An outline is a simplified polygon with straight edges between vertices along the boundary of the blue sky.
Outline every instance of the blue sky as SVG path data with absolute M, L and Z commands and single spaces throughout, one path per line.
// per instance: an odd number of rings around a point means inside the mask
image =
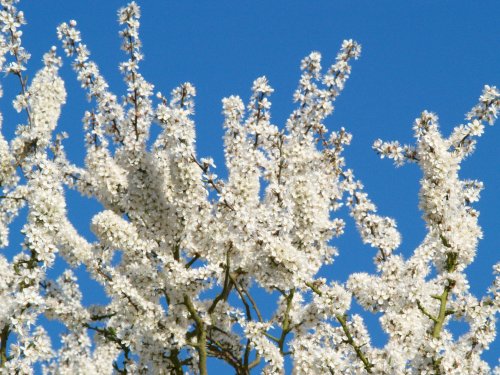
M 463 121 L 465 113 L 475 104 L 484 84 L 500 86 L 500 1 L 456 1 L 318 0 L 312 1 L 282 0 L 266 1 L 138 0 L 143 15 L 141 32 L 145 56 L 141 73 L 165 94 L 182 82 L 189 81 L 197 87 L 196 114 L 198 155 L 213 156 L 217 165 L 223 166 L 221 99 L 234 93 L 248 100 L 252 80 L 265 74 L 276 91 L 272 96 L 272 121 L 281 127 L 294 106 L 291 98 L 299 77 L 299 64 L 302 57 L 315 49 L 323 54 L 324 67 L 332 62 L 343 39 L 353 38 L 363 45 L 362 57 L 353 64 L 353 72 L 345 90 L 336 102 L 336 111 L 325 123 L 331 130 L 344 126 L 353 134 L 353 142 L 346 152 L 347 163 L 362 181 L 381 214 L 394 217 L 404 237 L 399 251 L 408 256 L 424 237 L 425 229 L 418 207 L 419 171 L 415 164 L 396 169 L 388 160 L 380 160 L 370 148 L 376 138 L 412 143 L 412 122 L 424 108 L 439 114 L 442 131 L 446 134 Z M 45 0 L 20 2 L 29 24 L 24 27 L 24 45 L 33 54 L 29 66 L 30 77 L 40 67 L 42 54 L 57 43 L 55 28 L 61 22 L 75 18 L 92 55 L 116 94 L 122 95 L 125 89 L 116 65 L 125 58 L 120 48 L 116 11 L 127 2 L 114 0 Z M 462 166 L 462 177 L 483 180 L 486 186 L 477 208 L 481 211 L 480 222 L 485 232 L 476 260 L 469 269 L 471 289 L 480 296 L 492 282 L 491 265 L 499 260 L 500 226 L 500 174 L 498 148 L 500 141 L 500 125 L 487 129 L 475 153 Z M 62 71 L 68 89 L 68 103 L 63 110 L 60 129 L 68 131 L 71 137 L 66 144 L 70 158 L 80 165 L 83 159 L 83 134 L 81 119 L 88 105 L 67 60 Z M 372 270 L 373 250 L 362 244 L 348 218 L 348 231 L 336 243 L 342 255 L 323 274 L 343 282 L 352 271 Z M 89 219 L 100 207 L 70 191 L 68 196 L 70 215 L 83 233 L 89 236 Z M 7 77 L 6 98 L 0 102 L 0 107 L 6 118 L 4 131 L 11 135 L 15 124 L 24 120 L 13 113 L 8 100 L 17 89 L 14 79 Z M 498 339 L 484 358 L 492 364 L 497 362 L 500 344 Z M 84 298 L 87 303 L 99 302 L 103 294 L 95 293 Z M 380 332 L 375 318 L 367 320 L 373 332 Z M 383 343 L 383 335 L 377 333 L 374 342 Z M 261 295 L 262 302 L 271 301 L 266 295 Z M 17 235 L 12 243 L 19 243 L 22 239 Z

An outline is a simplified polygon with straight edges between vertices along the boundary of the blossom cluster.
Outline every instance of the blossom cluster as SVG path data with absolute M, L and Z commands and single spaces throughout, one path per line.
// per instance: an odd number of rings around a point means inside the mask
M 222 99 L 226 179 L 217 176 L 213 158 L 197 156 L 194 112 L 195 87 L 187 81 L 165 96 L 143 77 L 138 66 L 142 60 L 139 7 L 134 1 L 119 10 L 120 35 L 127 60 L 118 66 L 127 88 L 122 100 L 110 90 L 73 20 L 59 26 L 56 33 L 92 108 L 84 113 L 85 161 L 81 166 L 71 163 L 64 150 L 65 133 L 56 133 L 66 91 L 58 72 L 63 60 L 53 46 L 43 57 L 44 66 L 29 83 L 24 73 L 29 55 L 21 45 L 23 13 L 16 8 L 18 0 L 0 0 L 0 71 L 18 77 L 20 94 L 13 100 L 13 107 L 27 118 L 10 141 L 0 134 L 0 246 L 9 246 L 9 226 L 24 206 L 27 210 L 21 249 L 11 260 L 0 254 L 0 373 L 32 374 L 41 364 L 44 374 L 208 374 L 208 357 L 224 362 L 242 375 L 260 370 L 265 374 L 284 374 L 287 360 L 296 374 L 488 374 L 494 371 L 480 356 L 496 337 L 495 319 L 500 307 L 500 263 L 493 268 L 497 279 L 482 299 L 471 294 L 465 269 L 474 259 L 482 233 L 478 223 L 478 211 L 472 207 L 484 185 L 480 181 L 459 179 L 460 162 L 472 153 L 486 123 L 493 124 L 500 107 L 500 91 L 486 85 L 478 103 L 448 138 L 440 134 L 437 115 L 426 111 L 414 122 L 415 146 L 377 140 L 372 148 L 399 166 L 409 161 L 422 168 L 420 204 L 428 235 L 407 260 L 397 251 L 402 239 L 393 218 L 382 216 L 342 156 L 352 137 L 344 128 L 329 133 L 325 122 L 351 74 L 351 63 L 360 56 L 361 46 L 353 40 L 344 40 L 334 63 L 323 71 L 320 52 L 313 52 L 301 61 L 302 73 L 294 97 L 296 107 L 282 128 L 271 122 L 271 97 L 273 90 L 266 76 L 255 79 L 248 104 L 237 95 Z M 353 273 L 345 283 L 318 277 L 321 267 L 332 262 L 339 252 L 332 242 L 346 227 L 339 210 L 348 208 L 363 242 L 376 249 L 374 274 Z M 95 239 L 85 239 L 67 218 L 66 187 L 96 200 L 102 208 L 89 223 Z M 108 298 L 100 304 L 87 307 L 74 269 L 81 267 L 102 287 Z M 383 347 L 375 346 L 361 314 L 351 313 L 352 301 L 381 316 L 379 321 L 388 338 Z M 263 316 L 254 290 L 261 289 L 279 296 L 273 314 Z M 59 322 L 66 328 L 59 341 L 44 330 L 41 317 Z M 456 339 L 449 327 L 452 320 L 467 322 L 468 330 Z M 54 280 L 49 273 L 60 256 L 67 268 Z

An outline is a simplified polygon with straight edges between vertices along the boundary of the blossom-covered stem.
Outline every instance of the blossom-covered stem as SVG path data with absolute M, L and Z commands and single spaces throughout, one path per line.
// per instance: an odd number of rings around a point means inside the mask
M 212 188 L 216 191 L 219 196 L 223 196 L 222 191 L 218 185 L 217 187 L 217 185 L 213 178 L 207 178 L 206 183 Z M 196 157 L 195 155 L 191 155 L 191 160 L 206 174 L 208 171 L 208 166 L 203 165 Z M 225 198 L 222 200 L 222 204 L 228 208 L 232 211 L 235 211 L 235 209 Z
M 133 91 L 133 95 L 134 115 L 133 122 L 136 141 L 139 139 L 138 122 L 138 95 L 136 83 L 136 75 L 135 70 L 131 70 L 131 83 L 132 87 L 134 87 Z M 135 45 L 134 41 L 130 33 L 127 38 L 128 43 L 131 47 L 129 52 L 130 58 L 131 63 L 135 66 L 137 62 L 135 52 L 134 54 Z
M 184 295 L 184 304 L 187 308 L 191 316 L 196 324 L 196 328 L 197 342 L 196 346 L 199 356 L 198 368 L 199 368 L 200 375 L 207 375 L 207 347 L 206 349 L 207 341 L 207 335 L 206 328 L 205 324 L 202 319 L 197 312 L 195 307 L 192 302 L 189 296 Z
M 447 305 L 449 294 L 454 285 L 451 281 L 444 289 L 442 294 L 438 296 L 433 296 L 440 301 L 440 305 L 439 314 L 435 321 L 433 330 L 432 337 L 436 339 L 439 338 L 445 319 L 447 315 L 452 314 L 446 309 Z M 434 369 L 435 369 L 437 375 L 441 375 L 440 364 L 440 359 L 433 358 Z
M 439 313 L 437 317 L 433 319 L 434 323 L 432 337 L 436 339 L 440 336 L 445 320 L 448 315 L 453 314 L 452 311 L 447 310 L 447 306 L 449 295 L 455 284 L 454 280 L 448 280 L 448 283 L 445 287 L 441 295 L 437 295 L 431 296 L 440 302 Z M 447 265 L 446 269 L 451 272 L 454 271 L 457 265 L 457 257 L 455 253 L 450 253 L 447 257 Z M 437 375 L 441 375 L 440 363 L 440 359 L 433 358 L 434 369 Z M 447 246 L 446 240 L 442 238 L 442 241 L 445 246 Z
M 127 300 L 130 304 L 135 310 L 137 312 L 139 312 L 139 308 L 138 306 L 133 300 L 130 295 L 122 291 L 122 294 Z M 102 269 L 98 268 L 97 269 L 97 273 L 106 279 L 108 282 L 113 283 L 113 278 L 105 273 Z
M 281 354 L 284 354 L 284 345 L 287 334 L 291 331 L 290 324 L 290 316 L 289 316 L 292 305 L 294 295 L 295 291 L 295 288 L 290 291 L 290 292 L 286 297 L 286 309 L 284 313 L 283 321 L 282 326 L 282 332 L 278 343 L 280 350 Z
M 432 296 L 440 302 L 439 309 L 439 314 L 435 321 L 433 330 L 432 331 L 432 338 L 438 338 L 441 333 L 443 327 L 444 321 L 448 315 L 452 314 L 454 313 L 446 309 L 446 307 L 450 293 L 454 286 L 453 280 L 449 280 L 449 284 L 445 287 L 442 294 L 438 296 Z
M 4 367 L 5 366 L 5 362 L 8 360 L 7 355 L 7 343 L 10 332 L 10 328 L 9 325 L 5 325 L 5 326 L 1 332 L 0 337 L 0 342 L 1 340 L 0 347 L 0 368 Z
M 95 327 L 85 323 L 84 327 L 88 329 L 93 330 L 98 333 L 108 341 L 115 343 L 123 352 L 125 357 L 124 361 L 124 365 L 123 370 L 119 368 L 116 362 L 112 365 L 119 374 L 127 374 L 128 372 L 127 367 L 127 363 L 130 358 L 130 348 L 126 345 L 116 336 L 116 331 L 112 328 L 103 328 Z
M 488 117 L 492 115 L 491 114 L 492 110 L 496 112 L 500 101 L 497 96 L 492 98 L 482 103 L 483 108 L 476 113 L 471 116 L 471 120 L 475 115 L 476 121 L 481 122 L 485 120 L 488 121 Z M 463 146 L 465 142 L 473 136 L 474 128 L 469 127 L 467 131 L 463 135 L 459 142 L 453 144 L 454 150 L 459 150 L 461 146 Z M 491 116 L 489 120 L 491 121 Z
M 253 308 L 257 315 L 259 322 L 262 322 L 263 320 L 262 316 L 254 300 L 250 294 L 243 288 L 239 286 L 236 279 L 233 275 L 229 274 L 229 277 L 236 290 L 239 295 L 241 300 L 245 307 L 247 321 L 252 321 L 252 316 L 250 306 L 246 299 L 248 298 Z M 251 340 L 247 339 L 245 346 L 245 350 L 243 356 L 243 368 L 249 373 L 250 370 L 259 364 L 261 360 L 261 356 L 257 353 L 255 358 L 250 364 L 249 361 L 251 349 Z
M 336 314 L 335 317 L 341 325 L 343 331 L 347 338 L 346 342 L 353 348 L 355 352 L 358 357 L 363 363 L 365 369 L 368 373 L 372 373 L 372 369 L 373 365 L 367 358 L 361 349 L 361 346 L 356 344 L 350 332 L 349 328 L 347 324 L 347 315 Z M 305 283 L 312 291 L 320 296 L 324 293 L 312 283 L 307 282 Z
M 26 97 L 27 93 L 27 76 L 26 78 L 22 76 L 21 69 L 13 73 L 18 77 L 20 84 L 21 88 L 21 92 L 24 97 Z M 13 49 L 13 54 L 16 60 L 16 64 L 19 66 L 23 65 L 19 55 L 17 46 Z M 10 37 L 10 44 L 15 45 L 16 38 L 12 29 L 9 29 Z M 26 106 L 25 109 L 28 118 L 28 122 L 31 126 L 31 116 L 29 106 Z
M 349 330 L 347 323 L 347 315 L 336 314 L 335 316 L 341 325 L 344 332 L 347 338 L 347 343 L 352 346 L 356 353 L 359 359 L 362 361 L 365 368 L 368 373 L 372 373 L 371 369 L 373 366 L 366 357 L 362 351 L 360 346 L 355 343 L 353 338 Z
M 448 298 L 450 292 L 454 284 L 449 284 L 451 285 L 446 286 L 443 292 L 440 296 L 435 297 L 440 301 L 440 305 L 439 314 L 436 320 L 433 331 L 433 337 L 438 338 L 441 332 L 444 321 L 449 312 L 446 310 Z

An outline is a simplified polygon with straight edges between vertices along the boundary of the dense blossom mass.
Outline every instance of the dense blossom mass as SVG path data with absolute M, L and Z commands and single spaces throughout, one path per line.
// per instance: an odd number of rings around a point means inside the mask
M 477 105 L 466 116 L 465 124 L 457 126 L 448 138 L 440 134 L 437 115 L 424 111 L 414 124 L 415 145 L 376 140 L 372 148 L 398 165 L 411 161 L 422 169 L 420 204 L 428 234 L 407 260 L 396 251 L 402 241 L 394 219 L 381 216 L 342 155 L 352 136 L 343 128 L 329 133 L 324 122 L 351 73 L 351 62 L 360 56 L 361 46 L 352 40 L 344 41 L 334 63 L 323 70 L 319 53 L 315 51 L 301 61 L 302 74 L 294 98 L 297 105 L 282 128 L 270 123 L 272 89 L 266 77 L 256 78 L 248 104 L 236 95 L 223 99 L 224 153 L 228 176 L 224 179 L 217 176 L 213 158 L 198 158 L 195 148 L 194 107 L 195 87 L 186 82 L 167 95 L 157 91 L 138 71 L 142 56 L 139 30 L 140 8 L 133 2 L 119 10 L 120 34 L 127 60 L 119 66 L 128 90 L 122 99 L 112 93 L 82 40 L 76 21 L 61 24 L 56 32 L 92 107 L 83 117 L 86 140 L 85 166 L 76 166 L 67 158 L 63 145 L 67 135 L 56 130 L 66 97 L 64 82 L 57 74 L 62 62 L 54 46 L 43 56 L 44 67 L 28 82 L 25 72 L 29 54 L 22 46 L 20 28 L 25 22 L 23 12 L 16 8 L 18 0 L 0 0 L 0 69 L 18 78 L 19 92 L 12 105 L 26 120 L 9 140 L 0 135 L 0 245 L 9 246 L 9 226 L 24 206 L 23 247 L 11 260 L 0 254 L 0 370 L 6 374 L 30 374 L 41 368 L 44 374 L 208 374 L 207 360 L 210 356 L 231 366 L 236 374 L 283 374 L 286 360 L 297 374 L 496 374 L 480 356 L 496 336 L 495 320 L 500 306 L 500 263 L 493 268 L 497 279 L 481 300 L 470 293 L 465 268 L 473 261 L 482 233 L 474 205 L 484 184 L 476 180 L 462 180 L 459 176 L 460 162 L 472 153 L 487 124 L 493 124 L 500 106 L 500 92 L 486 85 Z M 343 234 L 345 223 L 336 212 L 347 206 L 364 242 L 375 248 L 376 273 L 355 273 L 344 283 L 317 277 L 319 269 L 339 255 L 331 240 Z M 66 186 L 97 200 L 103 208 L 89 223 L 96 239 L 93 243 L 81 236 L 67 217 L 65 192 Z M 83 267 L 103 288 L 110 300 L 100 305 L 84 306 L 75 267 Z M 374 347 L 361 315 L 349 313 L 353 299 L 367 311 L 381 313 L 380 323 L 388 338 L 383 347 Z M 257 287 L 280 294 L 271 318 L 265 319 L 252 295 Z M 59 342 L 42 327 L 41 316 L 66 326 Z M 57 257 L 63 257 L 68 267 L 55 279 L 47 276 Z M 448 327 L 452 320 L 466 321 L 468 330 L 456 338 Z M 158 136 L 150 137 L 150 127 L 159 127 Z

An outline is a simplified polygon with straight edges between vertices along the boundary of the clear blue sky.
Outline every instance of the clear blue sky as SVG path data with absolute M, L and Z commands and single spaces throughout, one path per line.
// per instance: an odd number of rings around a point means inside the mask
M 145 56 L 141 73 L 165 94 L 181 82 L 190 81 L 197 87 L 196 116 L 199 156 L 213 156 L 217 165 L 223 166 L 221 99 L 234 93 L 248 99 L 252 80 L 265 74 L 274 88 L 272 120 L 281 127 L 294 106 L 291 99 L 299 77 L 299 60 L 313 50 L 322 52 L 325 66 L 332 62 L 343 39 L 353 38 L 363 45 L 362 58 L 354 63 L 352 76 L 336 104 L 336 110 L 326 123 L 330 130 L 344 125 L 353 135 L 353 141 L 346 153 L 347 162 L 361 180 L 382 214 L 395 217 L 403 236 L 402 253 L 408 256 L 424 237 L 425 229 L 417 205 L 420 174 L 417 166 L 410 165 L 397 169 L 387 160 L 379 160 L 370 147 L 375 138 L 412 142 L 412 121 L 425 109 L 437 112 L 444 134 L 463 121 L 466 112 L 475 104 L 484 84 L 500 86 L 500 2 L 496 0 L 470 1 L 422 0 L 418 1 L 326 0 L 303 1 L 291 0 L 218 1 L 198 0 L 137 0 L 143 12 L 141 33 Z M 54 44 L 58 46 L 55 29 L 58 24 L 73 18 L 77 20 L 85 41 L 115 93 L 122 96 L 124 87 L 116 65 L 125 58 L 120 49 L 116 11 L 127 2 L 114 0 L 57 0 L 25 1 L 20 4 L 29 23 L 24 29 L 24 45 L 32 54 L 29 73 L 40 67 L 42 54 Z M 492 281 L 491 265 L 499 260 L 500 228 L 500 174 L 498 149 L 500 125 L 486 129 L 486 135 L 480 139 L 476 153 L 463 164 L 462 177 L 484 180 L 485 186 L 478 208 L 485 235 L 480 244 L 477 259 L 469 269 L 472 291 L 481 296 Z M 61 128 L 69 132 L 71 138 L 65 143 L 71 158 L 80 165 L 83 159 L 83 135 L 81 119 L 88 105 L 67 60 L 62 71 L 68 90 L 68 103 L 63 110 Z M 341 255 L 324 274 L 342 281 L 353 271 L 372 270 L 373 250 L 362 244 L 349 219 L 347 233 L 336 242 Z M 99 209 L 98 205 L 69 192 L 70 216 L 89 239 L 89 218 Z M 21 119 L 15 116 L 4 98 L 0 104 L 2 112 L 8 111 L 4 128 L 8 134 Z M 500 344 L 498 339 L 484 358 L 493 364 L 497 363 Z M 102 294 L 96 292 L 84 298 L 87 303 L 102 301 Z M 380 332 L 376 318 L 367 320 L 375 333 Z M 383 344 L 383 335 L 377 333 L 374 342 Z M 18 88 L 8 76 L 6 85 Z M 21 238 L 16 236 L 12 243 L 20 242 Z M 61 272 L 61 263 L 53 272 Z M 7 99 L 13 94 L 6 89 Z

